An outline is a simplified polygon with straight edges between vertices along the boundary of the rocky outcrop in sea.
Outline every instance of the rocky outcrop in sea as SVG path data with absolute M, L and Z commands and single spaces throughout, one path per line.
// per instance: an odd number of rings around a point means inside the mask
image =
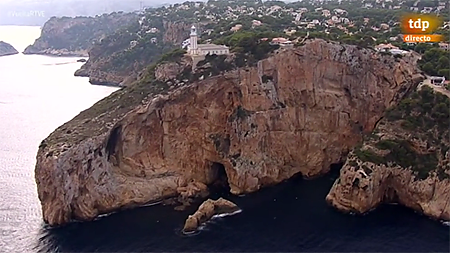
M 450 119 L 449 111 L 450 101 L 449 97 L 423 85 L 419 92 L 413 92 L 397 106 L 388 110 L 385 116 L 378 124 L 374 132 L 366 137 L 363 143 L 355 148 L 348 157 L 340 173 L 340 177 L 336 181 L 327 197 L 327 201 L 339 209 L 348 212 L 364 213 L 373 209 L 383 203 L 399 203 L 431 217 L 450 221 L 450 137 L 449 133 Z
M 3 41 L 0 41 L 0 56 L 14 55 L 19 53 L 13 46 Z
M 230 201 L 223 198 L 220 198 L 216 200 L 209 199 L 202 203 L 194 214 L 189 216 L 186 220 L 183 229 L 183 233 L 190 233 L 194 232 L 204 223 L 209 220 L 216 215 L 224 215 L 228 214 L 230 215 L 236 212 L 240 211 L 240 209 L 237 205 Z

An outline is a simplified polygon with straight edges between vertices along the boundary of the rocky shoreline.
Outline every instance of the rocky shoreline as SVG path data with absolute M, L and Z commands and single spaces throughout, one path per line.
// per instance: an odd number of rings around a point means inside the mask
M 88 57 L 88 51 L 84 50 L 70 51 L 66 49 L 49 49 L 39 50 L 34 47 L 35 46 L 29 45 L 22 53 L 26 55 L 45 55 L 49 56 L 68 57 Z
M 448 108 L 450 101 L 448 97 L 423 85 L 420 90 L 413 92 L 406 98 L 396 108 L 389 110 L 371 135 L 367 136 L 361 146 L 354 149 L 349 155 L 341 171 L 340 177 L 336 181 L 326 199 L 332 205 L 341 210 L 348 212 L 365 213 L 384 203 L 399 203 L 435 219 L 450 220 L 450 148 L 449 127 L 450 123 Z M 434 107 L 429 109 L 430 103 Z
M 123 208 L 179 196 L 182 189 L 192 183 L 208 186 L 224 177 L 233 194 L 249 193 L 283 181 L 299 173 L 308 178 L 326 174 L 331 164 L 346 160 L 347 153 L 362 140 L 363 136 L 372 132 L 388 107 L 394 106 L 424 78 L 417 68 L 415 56 L 406 56 L 401 59 L 348 45 L 313 40 L 300 47 L 281 51 L 261 61 L 255 66 L 226 72 L 222 75 L 207 78 L 167 89 L 163 84 L 169 82 L 173 84 L 177 80 L 153 80 L 153 84 L 139 83 L 116 92 L 60 127 L 40 144 L 35 172 L 44 220 L 51 225 L 65 224 L 72 219 L 91 220 L 99 215 Z M 160 73 L 159 76 L 177 79 L 177 75 Z

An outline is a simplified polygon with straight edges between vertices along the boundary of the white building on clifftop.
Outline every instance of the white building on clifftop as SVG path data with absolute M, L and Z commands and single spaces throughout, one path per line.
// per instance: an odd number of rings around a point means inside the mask
M 206 44 L 199 44 L 197 43 L 198 39 L 197 30 L 194 24 L 191 28 L 191 30 L 188 48 L 188 54 L 193 55 L 209 55 L 207 54 L 214 55 L 212 54 L 221 55 L 225 55 L 229 54 L 229 49 L 228 47 L 224 45 Z

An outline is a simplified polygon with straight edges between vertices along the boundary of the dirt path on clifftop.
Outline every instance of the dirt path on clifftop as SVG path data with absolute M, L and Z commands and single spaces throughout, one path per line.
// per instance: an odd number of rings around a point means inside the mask
M 419 90 L 423 85 L 426 85 L 433 89 L 435 91 L 445 95 L 450 98 L 450 91 L 444 88 L 446 87 L 432 84 L 430 79 L 428 78 L 427 78 L 419 85 L 417 89 Z

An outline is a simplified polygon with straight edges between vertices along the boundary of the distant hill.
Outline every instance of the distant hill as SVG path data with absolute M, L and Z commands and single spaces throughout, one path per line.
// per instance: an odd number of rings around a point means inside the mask
M 160 1 L 154 0 L 2 0 L 0 3 L 0 25 L 42 25 L 53 16 L 59 17 L 64 16 L 72 17 L 79 16 L 92 16 L 121 11 L 127 12 L 136 11 L 146 7 L 152 7 L 164 5 L 164 4 L 178 2 L 175 0 Z

